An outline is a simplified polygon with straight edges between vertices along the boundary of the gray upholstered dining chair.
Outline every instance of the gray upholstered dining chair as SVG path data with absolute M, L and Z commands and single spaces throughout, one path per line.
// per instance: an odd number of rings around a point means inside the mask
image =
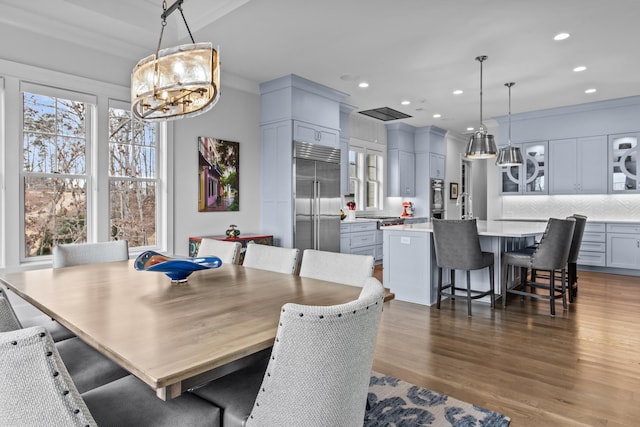
M 128 241 L 124 240 L 106 242 L 73 244 L 54 245 L 52 249 L 52 268 L 59 268 L 96 262 L 104 262 L 123 261 L 129 259 L 128 246 Z M 45 314 L 32 305 L 13 293 L 6 293 L 11 301 L 14 309 L 23 327 L 40 326 L 45 326 L 49 331 L 56 342 L 74 337 L 73 333 Z
M 374 268 L 374 257 L 367 255 L 363 255 L 339 253 L 308 249 L 304 250 L 299 273 L 300 276 L 355 286 L 363 286 L 366 279 L 373 276 Z
M 174 427 L 179 425 L 215 427 L 220 425 L 220 409 L 208 402 L 189 394 L 184 395 L 167 402 L 161 401 L 150 388 L 132 376 L 122 378 L 81 395 L 77 389 L 48 331 L 42 326 L 0 333 L 0 358 L 3 364 L 3 374 L 0 378 L 0 411 L 3 425 L 16 426 L 38 426 L 42 425 L 71 426 L 133 426 L 146 425 Z
M 452 302 L 457 298 L 467 299 L 467 315 L 472 316 L 471 300 L 489 296 L 491 308 L 495 308 L 494 257 L 493 252 L 483 252 L 481 249 L 476 220 L 441 220 L 432 220 L 436 259 L 438 270 L 437 308 L 440 309 L 442 297 L 449 297 Z M 489 268 L 490 286 L 488 290 L 478 290 L 471 287 L 470 271 Z M 466 288 L 456 286 L 455 281 L 455 269 L 466 270 Z M 450 270 L 450 283 L 443 285 L 444 268 Z M 455 293 L 461 290 L 465 293 Z M 450 292 L 445 292 L 448 288 Z
M 128 240 L 115 240 L 115 241 L 92 243 L 64 244 L 60 245 L 54 245 L 52 250 L 53 260 L 53 268 L 59 268 L 89 263 L 123 261 L 129 259 L 128 246 Z
M 78 338 L 72 337 L 55 343 L 57 348 L 76 387 L 80 393 L 105 384 L 123 377 L 129 373 Z M 24 328 L 12 308 L 11 302 L 0 292 L 0 333 Z
M 3 295 L 12 304 L 14 312 L 19 320 L 22 327 L 43 326 L 49 331 L 56 342 L 75 337 L 74 333 L 51 318 L 31 304 L 9 290 L 0 287 L 0 295 Z
M 3 374 L 0 378 L 0 412 L 3 424 L 15 426 L 38 425 L 98 426 L 89 411 L 71 379 L 50 335 L 43 326 L 0 333 L 0 357 L 3 362 Z
M 201 257 L 208 256 L 215 256 L 221 259 L 222 263 L 235 264 L 240 264 L 240 255 L 242 246 L 240 242 L 232 242 L 206 238 L 202 238 L 201 242 L 199 246 L 197 255 Z
M 358 299 L 349 303 L 331 306 L 307 306 L 289 303 L 283 306 L 275 342 L 268 361 L 255 364 L 208 383 L 192 392 L 222 408 L 224 427 L 257 426 L 362 426 L 364 416 L 375 343 L 384 297 L 384 288 L 376 278 L 371 277 L 366 280 Z
M 243 266 L 253 268 L 272 271 L 287 274 L 295 274 L 297 270 L 300 251 L 296 248 L 285 248 L 267 245 L 263 245 L 250 242 L 247 246 L 243 262 Z
M 503 279 L 501 283 L 503 307 L 507 306 L 508 293 L 542 299 L 548 299 L 550 303 L 550 315 L 555 317 L 555 300 L 562 298 L 563 308 L 567 309 L 566 292 L 566 277 L 565 273 L 575 227 L 575 218 L 564 219 L 550 218 L 547 223 L 547 227 L 541 240 L 534 250 L 527 248 L 520 250 L 502 253 L 502 272 Z M 528 282 L 527 277 L 529 268 L 536 271 L 541 270 L 549 273 L 549 283 L 545 284 L 534 280 Z M 513 279 L 509 284 L 510 267 L 520 268 L 520 283 L 516 284 Z M 560 270 L 561 286 L 556 285 L 556 270 Z M 539 294 L 535 291 L 539 288 L 547 289 L 549 294 Z

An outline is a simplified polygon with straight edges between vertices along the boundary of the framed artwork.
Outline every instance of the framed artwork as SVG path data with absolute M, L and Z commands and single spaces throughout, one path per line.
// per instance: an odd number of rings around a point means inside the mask
M 458 183 L 456 183 L 452 182 L 451 184 L 450 182 L 450 199 L 457 199 L 458 197 Z
M 199 194 L 198 211 L 205 212 L 239 211 L 239 143 L 210 137 L 201 137 L 198 140 Z

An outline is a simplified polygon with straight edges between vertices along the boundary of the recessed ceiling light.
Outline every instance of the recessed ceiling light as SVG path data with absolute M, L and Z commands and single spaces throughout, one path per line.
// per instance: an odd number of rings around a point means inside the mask
M 433 118 L 440 118 L 441 116 L 441 114 L 435 113 L 437 114 L 433 114 Z
M 560 33 L 555 36 L 554 35 L 554 40 L 559 41 L 564 40 L 570 37 L 570 34 L 568 33 Z
M 410 105 L 411 102 L 407 100 L 404 100 L 400 103 L 403 105 Z
M 597 90 L 595 88 L 591 88 L 584 91 L 586 92 L 584 93 L 588 94 L 595 93 Z
M 585 66 L 578 66 L 573 69 L 574 72 L 579 72 L 584 71 L 588 68 Z
M 369 87 L 369 83 L 365 82 L 361 82 L 357 85 L 361 88 L 367 88 Z
M 455 95 L 459 95 L 463 93 L 463 91 L 461 90 L 454 90 L 453 93 Z
M 469 127 L 465 130 L 469 131 L 473 131 L 475 129 L 473 127 Z

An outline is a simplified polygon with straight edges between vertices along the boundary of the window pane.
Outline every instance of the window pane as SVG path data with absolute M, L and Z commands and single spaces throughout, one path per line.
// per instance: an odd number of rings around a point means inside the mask
M 151 123 L 145 124 L 131 119 L 131 113 L 126 110 L 109 108 L 110 136 L 110 176 L 119 177 L 156 178 L 156 163 L 157 125 Z
M 23 152 L 24 162 L 23 167 L 26 172 L 54 173 L 56 167 L 56 148 L 55 141 L 52 137 L 48 137 L 40 134 L 29 133 L 25 132 L 23 135 Z
M 27 93 L 23 93 L 23 148 L 24 170 L 28 172 L 75 174 L 84 174 L 86 170 L 86 107 L 83 103 L 46 96 Z
M 24 177 L 24 198 L 25 254 L 28 257 L 50 254 L 53 245 L 63 243 L 77 243 L 86 242 L 86 179 L 66 179 L 31 177 Z
M 368 208 L 373 208 L 378 206 L 377 201 L 378 187 L 377 183 L 373 182 L 367 182 L 366 206 Z
M 54 134 L 56 129 L 55 118 L 55 98 L 28 93 L 23 93 L 23 125 L 25 131 L 32 132 Z
M 352 178 L 357 178 L 358 176 L 358 153 L 354 151 L 349 151 L 349 177 Z
M 156 182 L 123 180 L 112 180 L 110 184 L 110 216 L 111 240 L 128 240 L 130 247 L 151 246 L 156 245 Z
M 85 104 L 78 102 L 56 98 L 57 102 L 56 121 L 58 134 L 64 135 L 84 137 L 85 133 Z
M 368 180 L 377 181 L 378 179 L 378 156 L 374 154 L 368 154 L 367 157 L 367 174 Z

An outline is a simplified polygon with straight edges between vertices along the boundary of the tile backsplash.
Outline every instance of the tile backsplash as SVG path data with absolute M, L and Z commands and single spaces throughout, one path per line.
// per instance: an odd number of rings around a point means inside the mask
M 502 196 L 502 219 L 540 219 L 545 220 L 551 217 L 561 218 L 575 213 L 586 215 L 590 221 L 605 220 L 636 221 L 640 222 L 640 194 L 610 194 L 606 195 L 564 195 L 542 196 Z

